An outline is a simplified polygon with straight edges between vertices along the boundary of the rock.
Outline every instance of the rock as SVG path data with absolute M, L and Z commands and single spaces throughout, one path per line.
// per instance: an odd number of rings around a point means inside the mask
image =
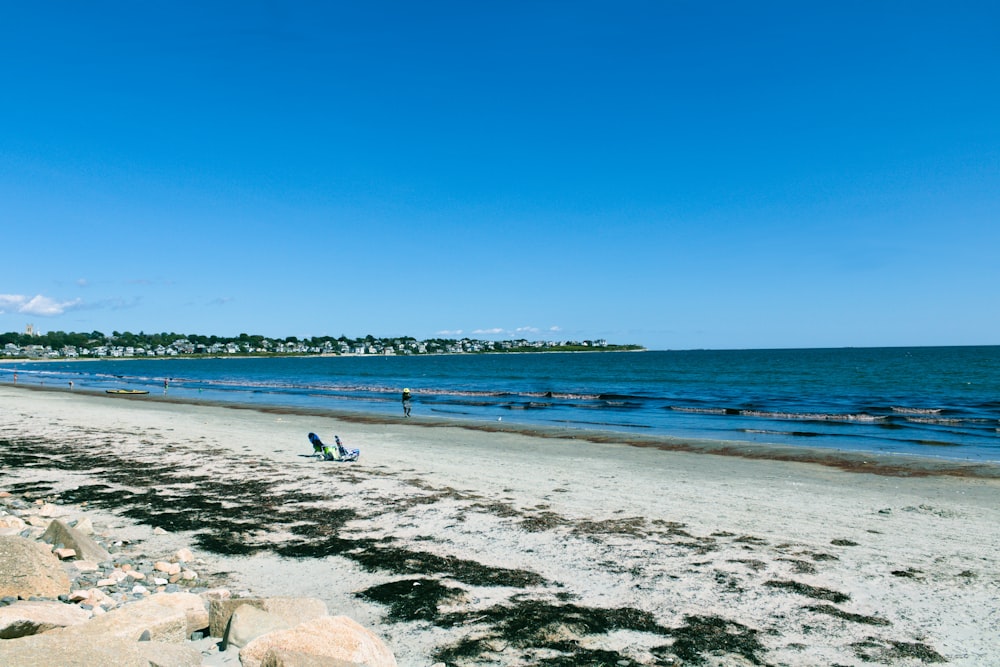
M 186 635 L 205 630 L 209 627 L 209 616 L 207 607 L 204 600 L 200 596 L 185 592 L 177 592 L 175 593 L 158 593 L 149 597 L 148 601 L 167 607 L 184 611 L 186 618 Z
M 55 555 L 61 560 L 67 560 L 76 557 L 76 550 L 69 548 L 56 548 L 51 552 Z
M 49 518 L 63 516 L 67 513 L 66 510 L 56 505 L 49 503 L 45 503 L 38 509 L 38 515 L 42 517 Z
M 199 667 L 203 664 L 201 652 L 192 646 L 176 644 L 167 644 L 160 642 L 142 642 L 137 645 L 140 653 L 148 662 L 150 667 Z
M 111 555 L 103 548 L 98 545 L 92 538 L 69 526 L 61 520 L 55 519 L 49 525 L 42 537 L 44 541 L 50 544 L 61 544 L 66 548 L 74 549 L 77 555 L 82 559 L 97 562 L 107 561 L 111 560 Z
M 233 647 L 242 648 L 258 637 L 274 631 L 291 629 L 293 625 L 279 615 L 265 611 L 249 604 L 242 604 L 231 615 L 222 644 L 223 650 Z
M 77 625 L 90 619 L 90 613 L 74 605 L 51 601 L 19 601 L 7 606 L 0 607 L 0 639 L 12 639 L 41 633 L 56 628 Z
M 346 616 L 325 616 L 299 625 L 291 629 L 273 632 L 256 638 L 240 651 L 240 659 L 243 667 L 260 667 L 269 650 L 278 649 L 307 654 L 311 656 L 333 658 L 343 661 L 363 664 L 367 667 L 396 667 L 397 663 L 393 654 L 381 639 L 373 633 Z
M 26 518 L 26 523 L 31 526 L 36 527 L 43 528 L 47 528 L 51 520 L 37 516 L 33 515 Z
M 144 632 L 148 631 L 151 640 L 155 642 L 182 643 L 188 638 L 186 610 L 159 604 L 151 598 L 146 598 L 115 609 L 85 624 L 68 628 L 62 632 L 91 636 L 96 635 L 138 642 Z
M 92 561 L 84 560 L 76 560 L 73 564 L 77 571 L 81 573 L 90 572 L 95 572 L 99 569 L 97 563 Z
M 194 561 L 194 557 L 191 551 L 186 548 L 182 548 L 176 552 L 175 557 L 176 561 L 185 563 L 189 563 Z
M 0 535 L 16 535 L 26 528 L 27 524 L 21 518 L 11 515 L 0 516 Z
M 265 655 L 261 667 L 366 667 L 358 663 L 346 661 L 331 657 L 314 655 L 272 647 Z
M 165 535 L 169 533 L 165 530 L 159 527 L 155 527 L 153 530 L 153 534 L 156 535 Z
M 57 630 L 37 635 L 0 642 L 0 665 L 85 667 L 104 667 L 111 665 L 118 667 L 149 667 L 150 661 L 140 649 L 139 643 L 119 639 L 94 636 L 84 638 Z M 145 643 L 144 647 L 152 653 L 161 648 L 159 644 Z
M 243 598 L 211 599 L 209 608 L 210 626 L 210 635 L 214 637 L 223 637 L 232 614 L 241 604 L 249 604 L 259 609 L 279 615 L 288 622 L 289 627 L 294 627 L 306 621 L 326 616 L 328 612 L 325 602 L 316 598 L 278 597 L 271 598 Z
M 55 598 L 70 592 L 70 579 L 58 560 L 45 546 L 17 536 L 0 536 L 0 597 L 15 596 L 26 598 L 34 596 Z
M 94 528 L 91 519 L 85 516 L 79 519 L 73 527 L 74 529 L 83 534 L 89 536 L 94 534 Z
M 181 567 L 178 563 L 174 563 L 163 561 L 159 561 L 154 564 L 154 570 L 171 575 L 180 573 Z

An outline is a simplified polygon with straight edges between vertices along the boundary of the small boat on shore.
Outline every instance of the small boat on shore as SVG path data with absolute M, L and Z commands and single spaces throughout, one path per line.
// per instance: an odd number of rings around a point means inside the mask
M 113 395 L 144 395 L 150 393 L 146 390 L 124 389 L 110 389 L 105 392 Z

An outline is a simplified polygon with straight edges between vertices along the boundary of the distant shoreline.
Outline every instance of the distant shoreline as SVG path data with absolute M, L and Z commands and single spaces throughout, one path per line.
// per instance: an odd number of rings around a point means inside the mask
M 328 354 L 197 354 L 114 357 L 107 356 L 101 357 L 86 356 L 67 358 L 40 358 L 0 357 L 0 363 L 8 362 L 17 363 L 44 363 L 118 361 L 167 361 L 189 359 L 258 359 L 281 358 L 381 358 L 456 357 L 485 356 L 565 354 L 628 353 L 650 352 L 646 347 L 633 349 L 549 350 L 488 351 L 455 353 L 440 352 L 413 354 L 358 354 L 354 353 Z

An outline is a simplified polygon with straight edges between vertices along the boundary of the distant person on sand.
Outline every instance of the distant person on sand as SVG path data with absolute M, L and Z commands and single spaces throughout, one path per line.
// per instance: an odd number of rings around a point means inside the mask
M 409 417 L 411 410 L 411 396 L 409 388 L 404 388 L 402 394 L 402 404 L 404 413 L 404 417 Z

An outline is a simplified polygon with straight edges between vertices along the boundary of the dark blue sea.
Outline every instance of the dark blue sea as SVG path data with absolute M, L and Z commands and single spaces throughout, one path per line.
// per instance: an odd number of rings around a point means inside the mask
M 413 392 L 413 419 L 452 420 L 472 425 L 498 422 L 524 429 L 555 428 L 647 435 L 671 440 L 726 441 L 749 447 L 771 444 L 861 452 L 899 453 L 966 461 L 1000 461 L 1000 346 L 969 347 L 891 348 L 557 353 L 420 356 L 107 360 L 80 362 L 0 362 L 0 381 L 9 383 L 17 370 L 20 384 L 73 385 L 75 391 L 98 391 L 114 388 L 147 389 L 151 397 L 335 413 L 363 413 L 373 418 L 402 419 L 400 393 L 405 386 Z

